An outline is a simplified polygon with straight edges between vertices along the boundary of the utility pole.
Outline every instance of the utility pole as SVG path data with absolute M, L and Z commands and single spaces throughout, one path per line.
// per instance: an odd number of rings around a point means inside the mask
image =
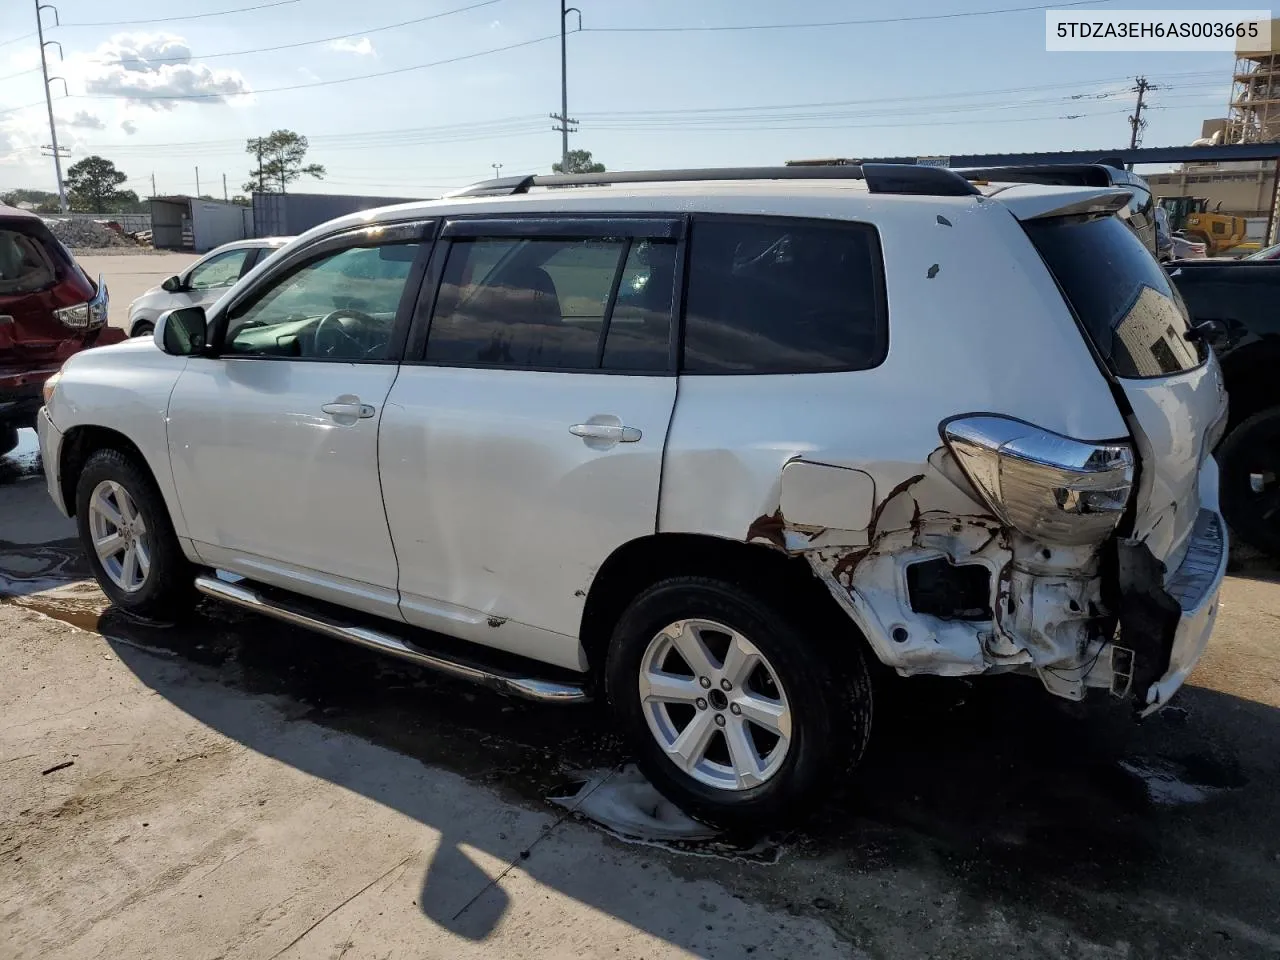
M 51 138 L 51 152 L 54 159 L 57 188 L 59 198 L 60 212 L 64 213 L 68 212 L 68 206 L 61 168 L 61 153 L 58 146 L 50 85 L 51 79 L 48 73 L 46 53 L 46 46 L 51 43 L 59 46 L 60 60 L 62 56 L 62 46 L 55 41 L 44 41 L 41 13 L 43 9 L 53 10 L 55 17 L 55 25 L 61 25 L 56 8 L 49 4 L 42 4 L 39 0 L 35 0 L 38 39 L 40 48 L 41 66 L 45 89 Z M 64 94 L 66 89 L 66 84 L 64 79 Z
M 500 175 L 500 171 L 503 165 L 504 164 L 498 163 L 492 163 L 491 166 L 494 171 L 495 178 L 498 178 Z
M 200 182 L 199 175 L 199 168 L 197 165 L 195 168 L 196 196 L 197 198 L 201 196 Z
M 228 201 L 227 179 L 225 173 L 223 173 L 222 178 L 224 190 L 224 202 Z
M 575 7 L 565 7 L 566 0 L 561 0 L 561 85 L 561 114 L 551 114 L 551 118 L 559 122 L 551 129 L 560 131 L 562 138 L 562 154 L 561 171 L 568 174 L 568 134 L 573 131 L 570 126 L 577 121 L 569 118 L 567 106 L 567 50 L 566 39 L 567 17 L 570 13 L 578 13 L 578 30 L 582 30 L 581 21 L 581 11 Z
M 154 171 L 151 175 L 151 183 L 152 189 L 151 194 L 153 198 L 157 195 L 155 178 Z
M 1145 94 L 1149 91 L 1155 89 L 1142 75 L 1136 79 L 1136 85 L 1130 90 L 1137 93 L 1137 99 L 1134 112 L 1128 119 L 1131 129 L 1130 149 L 1136 149 L 1140 144 L 1142 131 L 1148 123 L 1142 116 Z

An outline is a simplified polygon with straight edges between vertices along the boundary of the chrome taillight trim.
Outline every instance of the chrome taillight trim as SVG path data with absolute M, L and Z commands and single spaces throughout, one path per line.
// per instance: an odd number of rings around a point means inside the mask
M 991 414 L 973 414 L 944 420 L 939 429 L 944 442 L 979 495 L 1004 523 L 1035 539 L 1068 544 L 1099 542 L 1113 532 L 1133 492 L 1136 460 L 1131 445 L 1118 441 L 1089 442 L 1077 440 L 1012 418 Z

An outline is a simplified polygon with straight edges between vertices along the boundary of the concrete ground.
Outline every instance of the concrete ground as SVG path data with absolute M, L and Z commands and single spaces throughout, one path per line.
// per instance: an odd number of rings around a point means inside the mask
M 116 252 L 113 247 L 110 252 L 102 253 L 76 251 L 75 255 L 78 263 L 95 281 L 100 274 L 106 283 L 109 295 L 109 324 L 125 330 L 128 326 L 128 308 L 130 303 L 147 290 L 158 285 L 168 277 L 178 273 L 199 257 L 194 254 L 155 252 L 146 253 Z
M 800 831 L 698 844 L 640 845 L 623 842 L 547 803 L 577 772 L 625 760 L 599 709 L 543 706 L 512 701 L 247 614 L 207 604 L 182 628 L 137 625 L 110 611 L 84 571 L 71 524 L 52 513 L 29 446 L 0 463 L 0 624 L 6 652 L 0 712 L 0 956 L 18 958 L 567 957 L 1185 958 L 1280 957 L 1280 575 L 1257 562 L 1229 578 L 1211 650 L 1174 705 L 1141 725 L 1108 699 L 1080 707 L 1052 699 L 1033 681 L 901 681 L 879 703 L 874 746 L 850 792 Z

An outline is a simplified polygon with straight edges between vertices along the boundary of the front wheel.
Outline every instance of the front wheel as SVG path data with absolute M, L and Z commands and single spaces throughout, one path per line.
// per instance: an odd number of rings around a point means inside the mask
M 154 324 L 149 321 L 142 320 L 134 324 L 131 330 L 130 337 L 140 337 L 151 336 L 154 331 Z
M 852 629 L 842 639 L 845 645 L 803 629 L 779 610 L 730 583 L 683 576 L 656 584 L 637 598 L 618 622 L 606 665 L 606 696 L 643 772 L 661 793 L 688 813 L 711 824 L 734 829 L 772 828 L 800 818 L 861 756 L 870 730 L 872 702 L 870 680 Z
M 1220 493 L 1222 510 L 1233 531 L 1242 541 L 1273 556 L 1280 557 L 1280 407 L 1253 415 L 1233 429 L 1216 453 L 1221 468 Z
M 194 573 L 179 544 L 161 494 L 148 471 L 131 456 L 115 449 L 103 449 L 89 457 L 78 479 L 76 493 L 76 517 L 79 537 L 97 581 L 113 605 L 127 613 L 152 619 L 171 620 L 194 605 Z

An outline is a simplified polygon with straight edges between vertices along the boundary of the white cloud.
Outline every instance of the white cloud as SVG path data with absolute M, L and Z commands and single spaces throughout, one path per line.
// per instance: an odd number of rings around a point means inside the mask
M 69 120 L 61 121 L 67 126 L 74 128 L 80 128 L 96 130 L 101 130 L 106 128 L 106 124 L 101 118 L 96 115 L 84 110 L 80 110 Z
M 343 38 L 329 42 L 328 48 L 336 52 L 350 53 L 360 56 L 376 56 L 376 51 L 368 37 L 362 37 L 358 39 Z
M 171 110 L 186 98 L 195 103 L 222 103 L 235 96 L 251 93 L 250 87 L 239 71 L 212 67 L 193 61 L 190 49 L 183 38 L 167 34 L 118 35 L 98 48 L 85 73 L 85 91 L 91 95 L 118 97 L 157 110 Z
M 137 133 L 137 125 L 132 121 L 126 119 L 120 123 L 121 129 L 128 135 L 133 135 Z

